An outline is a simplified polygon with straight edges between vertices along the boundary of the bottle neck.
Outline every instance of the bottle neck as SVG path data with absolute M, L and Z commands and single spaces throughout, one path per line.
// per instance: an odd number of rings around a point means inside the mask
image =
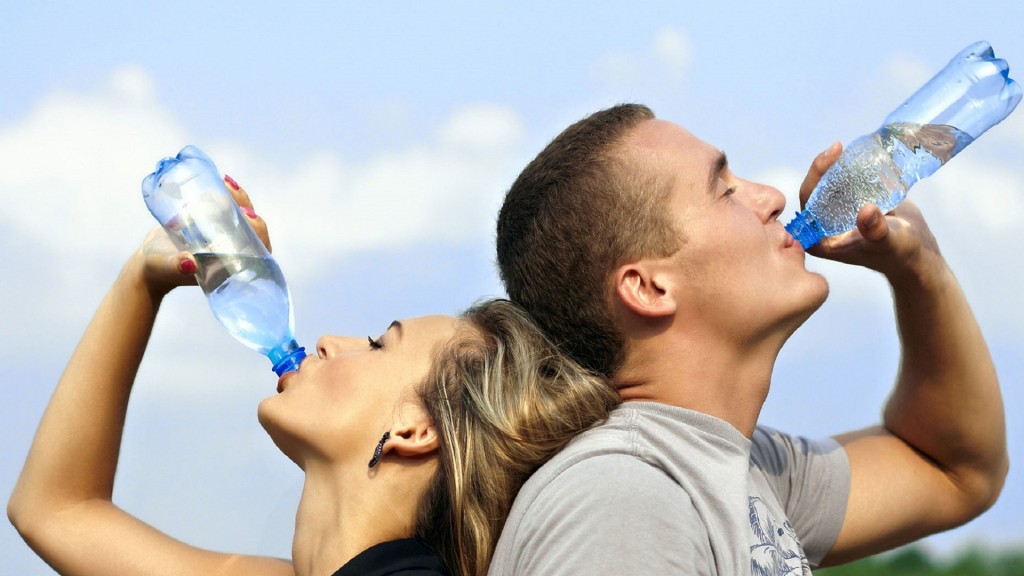
M 809 210 L 804 210 L 803 212 L 799 212 L 785 228 L 802 246 L 804 250 L 806 250 L 818 243 L 826 236 L 825 232 Z
M 276 374 L 280 376 L 287 372 L 298 370 L 301 363 L 306 356 L 305 349 L 299 346 L 294 339 L 293 339 L 270 350 L 267 355 L 273 364 L 273 369 Z

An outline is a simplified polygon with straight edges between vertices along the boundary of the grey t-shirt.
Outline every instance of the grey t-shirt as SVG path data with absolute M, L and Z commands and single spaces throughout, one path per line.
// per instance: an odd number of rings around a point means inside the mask
M 843 449 L 832 440 L 813 442 L 759 426 L 750 440 L 725 421 L 698 412 L 651 402 L 628 402 L 617 408 L 606 422 L 580 435 L 528 480 L 517 497 L 501 535 L 489 572 L 490 576 L 572 574 L 808 575 L 834 543 L 844 518 L 850 482 L 849 464 Z

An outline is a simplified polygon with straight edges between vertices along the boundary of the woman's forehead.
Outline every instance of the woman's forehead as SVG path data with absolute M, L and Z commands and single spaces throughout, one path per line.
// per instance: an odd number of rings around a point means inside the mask
M 400 336 L 403 340 L 407 338 L 419 342 L 428 343 L 433 341 L 446 340 L 451 338 L 464 322 L 456 317 L 445 315 L 428 315 L 394 321 L 391 329 L 398 331 Z

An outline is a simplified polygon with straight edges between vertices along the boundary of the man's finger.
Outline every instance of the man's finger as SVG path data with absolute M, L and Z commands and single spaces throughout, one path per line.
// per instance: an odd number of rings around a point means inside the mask
M 838 158 L 842 151 L 842 144 L 836 141 L 814 159 L 810 168 L 801 185 L 799 197 L 802 210 L 804 205 L 822 176 L 828 169 Z

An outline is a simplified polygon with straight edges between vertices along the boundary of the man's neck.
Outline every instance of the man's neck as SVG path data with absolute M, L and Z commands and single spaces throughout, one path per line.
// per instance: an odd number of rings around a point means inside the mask
M 630 344 L 625 361 L 613 378 L 624 401 L 651 401 L 685 408 L 713 416 L 728 422 L 748 438 L 752 435 L 770 387 L 772 372 L 781 344 L 762 343 L 744 347 L 724 345 L 711 339 L 677 337 L 671 338 L 667 335 Z

